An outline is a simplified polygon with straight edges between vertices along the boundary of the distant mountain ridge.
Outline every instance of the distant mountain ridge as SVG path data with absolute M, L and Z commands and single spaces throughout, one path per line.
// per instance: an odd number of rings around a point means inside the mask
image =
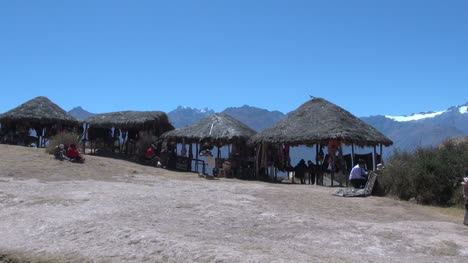
M 96 114 L 92 113 L 91 113 L 85 110 L 80 106 L 78 106 L 67 112 L 71 115 L 76 119 L 78 120 L 82 120 L 94 115 Z
M 371 125 L 388 137 L 394 142 L 393 146 L 385 149 L 384 155 L 388 156 L 395 148 L 404 151 L 411 151 L 418 147 L 436 146 L 446 139 L 468 135 L 468 102 L 462 105 L 455 106 L 443 111 L 427 111 L 407 116 L 397 116 L 381 115 L 365 117 L 361 117 L 362 120 Z M 256 131 L 260 131 L 269 127 L 275 123 L 285 118 L 287 114 L 277 111 L 271 111 L 246 105 L 239 107 L 229 107 L 221 112 L 231 116 L 242 122 Z M 215 111 L 209 108 L 199 109 L 183 106 L 179 106 L 174 110 L 169 112 L 168 116 L 172 124 L 177 128 L 183 127 L 215 113 Z M 68 113 L 78 119 L 83 119 L 93 115 L 80 107 L 76 107 Z
M 414 114 L 407 116 L 384 116 L 380 115 L 360 118 L 380 131 L 394 142 L 393 148 L 386 149 L 387 153 L 394 148 L 405 151 L 411 151 L 418 147 L 436 146 L 448 138 L 453 138 L 468 135 L 468 102 L 462 105 L 451 107 L 444 111 L 433 111 Z
M 199 109 L 183 106 L 178 106 L 176 109 L 167 113 L 168 116 L 170 121 L 175 128 L 180 128 L 198 121 L 206 117 L 215 113 L 215 111 L 211 109 L 207 108 L 203 109 Z
M 231 107 L 227 108 L 222 112 L 233 117 L 242 122 L 256 131 L 260 131 L 265 129 L 269 127 L 273 124 L 285 118 L 285 114 L 278 111 L 271 111 L 246 105 L 240 107 Z

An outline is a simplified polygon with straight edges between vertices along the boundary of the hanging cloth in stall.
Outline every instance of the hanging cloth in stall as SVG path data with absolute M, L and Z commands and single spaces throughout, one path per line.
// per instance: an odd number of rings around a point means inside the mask
M 193 155 L 192 144 L 191 142 L 189 145 L 189 152 L 188 157 L 191 159 L 193 159 Z
M 185 143 L 183 143 L 182 146 L 181 152 L 181 156 L 186 157 L 187 153 L 187 151 Z

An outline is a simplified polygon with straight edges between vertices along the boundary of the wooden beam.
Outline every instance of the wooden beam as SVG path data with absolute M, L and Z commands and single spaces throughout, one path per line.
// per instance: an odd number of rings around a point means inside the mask
M 196 145 L 196 159 L 195 166 L 195 170 L 198 174 L 198 167 L 199 151 L 199 146 L 197 142 Z
M 323 186 L 323 173 L 322 169 L 323 159 L 322 161 L 318 160 L 318 156 L 320 151 L 319 150 L 319 144 L 316 144 L 316 158 L 317 172 L 316 177 L 317 185 L 320 181 L 320 185 Z
M 377 162 L 377 156 L 376 147 L 374 144 L 373 149 L 373 156 L 374 154 L 373 163 L 373 170 L 377 169 L 376 168 Z
M 83 154 L 87 153 L 85 152 L 86 146 L 86 141 L 88 129 L 89 124 L 86 123 L 84 128 L 83 137 L 82 142 L 83 140 Z
M 380 144 L 380 155 L 381 163 L 383 164 L 384 163 L 383 159 L 382 144 Z

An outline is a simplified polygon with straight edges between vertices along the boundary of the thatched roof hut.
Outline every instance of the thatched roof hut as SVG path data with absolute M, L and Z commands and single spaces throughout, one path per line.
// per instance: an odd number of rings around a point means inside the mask
M 220 145 L 234 143 L 244 143 L 252 136 L 257 133 L 256 132 L 241 122 L 230 116 L 222 113 L 218 113 L 209 116 L 195 123 L 166 133 L 161 136 L 162 138 L 179 141 L 185 140 L 186 143 L 211 142 Z
M 322 98 L 315 98 L 303 104 L 299 108 L 292 112 L 283 120 L 277 123 L 271 127 L 257 134 L 250 139 L 248 143 L 255 144 L 265 143 L 272 144 L 279 144 L 283 143 L 291 145 L 306 145 L 323 144 L 330 140 L 335 139 L 340 141 L 345 144 L 349 145 L 354 144 L 360 146 L 375 146 L 379 144 L 389 146 L 394 143 L 384 135 L 374 128 L 342 108 Z
M 54 103 L 47 98 L 48 97 L 39 96 L 22 104 L 19 106 L 7 112 L 0 115 L 0 121 L 3 123 L 7 122 L 11 123 L 14 122 L 18 123 L 22 123 L 26 125 L 31 125 L 48 126 L 56 124 L 69 125 L 77 125 L 78 121 L 64 110 Z
M 159 111 L 121 111 L 119 112 L 114 112 L 94 115 L 83 120 L 82 123 L 86 123 L 90 125 L 91 128 L 118 128 L 123 129 L 146 130 L 154 130 L 159 135 L 164 132 L 175 129 L 170 122 L 166 113 Z

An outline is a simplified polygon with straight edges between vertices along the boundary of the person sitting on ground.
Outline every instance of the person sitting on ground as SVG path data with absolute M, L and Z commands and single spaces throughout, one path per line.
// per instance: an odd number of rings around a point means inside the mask
M 355 188 L 361 189 L 359 188 L 364 188 L 366 184 L 368 179 L 368 175 L 364 167 L 365 167 L 365 162 L 363 159 L 359 159 L 358 164 L 352 168 L 352 169 L 349 176 L 350 184 Z
M 56 146 L 53 153 L 56 159 L 63 161 L 64 160 L 70 160 L 66 155 L 65 147 L 64 144 L 59 144 L 61 145 Z
M 304 160 L 305 159 L 301 159 L 297 165 L 295 167 L 295 177 L 300 178 L 301 182 L 301 184 L 305 184 L 305 174 L 308 167 L 307 166 Z
M 156 166 L 158 166 L 158 163 L 160 163 L 160 159 L 156 154 L 157 147 L 152 143 L 148 149 L 146 150 L 145 155 L 145 159 L 151 161 Z
M 69 147 L 67 151 L 67 157 L 71 160 L 69 161 L 75 162 L 84 163 L 85 160 L 86 159 L 81 156 L 76 147 L 76 144 L 72 143 Z
M 153 144 L 152 143 L 148 149 L 147 149 L 145 153 L 145 157 L 147 160 L 151 160 L 156 156 L 155 151 L 156 153 L 156 146 Z

